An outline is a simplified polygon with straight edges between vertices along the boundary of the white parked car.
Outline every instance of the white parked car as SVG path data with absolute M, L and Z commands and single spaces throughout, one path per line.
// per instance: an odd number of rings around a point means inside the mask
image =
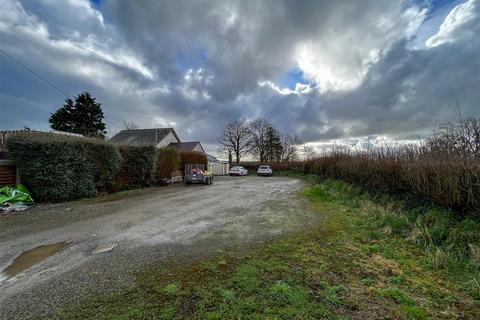
M 257 171 L 257 175 L 260 176 L 272 176 L 273 172 L 273 171 L 270 166 L 266 165 L 260 165 Z
M 229 175 L 232 176 L 236 175 L 237 176 L 244 176 L 248 174 L 248 170 L 246 169 L 242 166 L 233 166 L 229 171 Z

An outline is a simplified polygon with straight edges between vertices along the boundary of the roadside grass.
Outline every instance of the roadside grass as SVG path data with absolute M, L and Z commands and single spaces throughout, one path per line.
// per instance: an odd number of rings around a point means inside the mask
M 435 210 L 428 219 L 436 226 L 427 225 L 428 235 L 417 235 L 427 218 L 397 199 L 373 197 L 343 182 L 326 181 L 306 188 L 301 193 L 310 200 L 311 209 L 320 215 L 319 224 L 303 231 L 261 244 L 241 254 L 230 253 L 179 268 L 160 266 L 152 268 L 140 274 L 137 287 L 114 295 L 97 296 L 59 314 L 57 318 L 76 319 L 337 319 L 477 319 L 480 313 L 479 294 L 479 268 L 473 255 L 467 256 L 464 249 L 471 246 L 463 244 L 459 239 L 476 240 L 470 226 L 457 226 L 454 222 L 441 220 L 442 216 Z M 449 235 L 442 235 L 441 225 L 453 226 L 456 231 L 446 231 Z M 454 248 L 452 237 L 456 237 L 457 248 L 450 252 L 446 248 Z

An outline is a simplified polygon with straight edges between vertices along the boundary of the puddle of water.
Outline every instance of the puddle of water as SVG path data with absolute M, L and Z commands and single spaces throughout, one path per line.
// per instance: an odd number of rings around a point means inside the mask
M 66 241 L 64 242 L 57 243 L 46 245 L 42 245 L 34 248 L 30 250 L 24 252 L 14 259 L 12 263 L 8 267 L 3 270 L 4 274 L 8 277 L 12 277 L 34 265 L 55 254 L 61 251 L 70 245 L 72 241 Z

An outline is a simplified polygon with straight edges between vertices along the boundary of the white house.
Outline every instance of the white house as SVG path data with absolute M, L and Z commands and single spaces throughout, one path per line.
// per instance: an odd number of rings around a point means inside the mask
M 214 174 L 215 175 L 228 175 L 229 169 L 229 165 L 228 161 L 225 161 L 219 160 L 215 157 L 211 155 L 207 154 L 208 166 L 208 170 Z

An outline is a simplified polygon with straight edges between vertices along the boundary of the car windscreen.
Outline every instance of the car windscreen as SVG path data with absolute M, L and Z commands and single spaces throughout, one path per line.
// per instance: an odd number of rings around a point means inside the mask
M 270 169 L 270 167 L 268 166 L 260 166 L 259 169 Z

